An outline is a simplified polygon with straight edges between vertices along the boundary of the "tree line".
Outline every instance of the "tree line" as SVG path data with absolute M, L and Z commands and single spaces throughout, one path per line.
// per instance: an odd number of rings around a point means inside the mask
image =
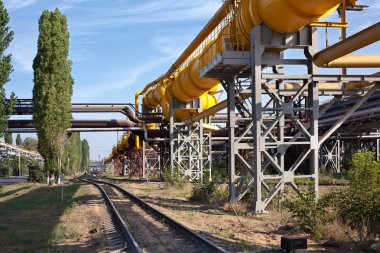
M 80 140 L 80 133 L 73 133 L 68 139 L 66 146 L 64 155 L 62 172 L 67 175 L 70 175 L 85 171 L 89 167 L 90 157 L 90 151 L 88 142 L 86 139 Z M 28 174 L 28 167 L 37 165 L 36 161 L 25 156 L 21 155 L 19 159 L 18 156 L 7 157 L 0 160 L 0 176 L 17 176 L 19 175 L 24 176 Z M 4 138 L 4 142 L 12 145 L 16 144 L 16 146 L 30 151 L 38 151 L 38 140 L 32 137 L 26 137 L 23 141 L 20 134 L 17 134 L 16 140 L 15 144 L 13 141 L 13 137 L 11 133 L 6 133 Z

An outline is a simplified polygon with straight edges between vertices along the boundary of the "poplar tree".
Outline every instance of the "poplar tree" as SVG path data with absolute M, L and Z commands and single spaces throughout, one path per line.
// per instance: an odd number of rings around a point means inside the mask
M 11 94 L 11 98 L 7 101 L 6 96 L 4 85 L 10 81 L 10 75 L 13 71 L 13 67 L 11 63 L 11 54 L 6 54 L 6 51 L 13 39 L 13 33 L 8 25 L 10 18 L 8 13 L 1 0 L 0 1 L 0 137 L 3 137 L 6 129 L 7 129 L 7 123 L 9 116 L 12 112 L 14 104 L 15 97 L 14 93 Z
M 52 12 L 44 10 L 39 20 L 39 33 L 37 54 L 33 61 L 34 77 L 33 100 L 34 113 L 33 120 L 38 136 L 38 150 L 45 160 L 45 169 L 52 175 L 54 173 L 57 175 L 61 173 L 62 158 L 64 153 L 67 136 L 66 130 L 70 127 L 71 112 L 70 114 L 71 99 L 73 88 L 73 80 L 71 76 L 71 68 L 72 62 L 68 59 L 69 49 L 69 35 L 66 17 L 57 9 Z
M 80 137 L 80 133 L 75 132 L 77 133 L 72 133 L 66 144 L 66 148 L 64 157 L 63 162 L 63 166 L 65 174 L 71 175 L 80 171 L 81 167 L 82 153 L 82 143 Z
M 20 134 L 17 134 L 16 141 L 16 145 L 18 146 L 22 145 L 22 139 Z
M 84 171 L 89 167 L 90 159 L 90 148 L 87 140 L 85 138 L 82 142 L 82 162 L 81 167 L 82 171 Z

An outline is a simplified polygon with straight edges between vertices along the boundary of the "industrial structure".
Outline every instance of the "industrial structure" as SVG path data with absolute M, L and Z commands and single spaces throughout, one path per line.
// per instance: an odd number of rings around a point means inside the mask
M 355 55 L 351 53 L 380 40 L 380 22 L 346 38 L 347 11 L 363 11 L 367 6 L 357 5 L 355 0 L 237 0 L 225 1 L 222 6 L 166 73 L 146 86 L 136 94 L 135 105 L 121 105 L 116 108 L 110 105 L 73 105 L 72 112 L 118 111 L 125 114 L 128 119 L 121 121 L 72 121 L 73 127 L 68 131 L 126 131 L 108 159 L 120 174 L 136 173 L 143 178 L 159 174 L 164 168 L 177 169 L 190 180 L 211 180 L 213 154 L 224 155 L 228 158 L 229 196 L 231 203 L 237 203 L 249 192 L 253 192 L 253 209 L 258 212 L 264 211 L 268 204 L 288 186 L 299 192 L 295 179 L 306 178 L 313 182 L 315 192 L 318 193 L 319 168 L 331 166 L 337 174 L 341 171 L 342 153 L 365 148 L 374 151 L 380 159 L 380 73 L 348 75 L 347 68 L 380 68 L 380 55 Z M 339 29 L 341 41 L 318 52 L 317 47 L 319 41 L 326 38 L 317 34 L 318 27 Z M 9 132 L 26 131 L 33 128 L 31 122 L 21 121 L 9 121 Z M 318 74 L 319 68 L 335 68 L 337 74 Z M 335 22 L 326 22 L 322 20 L 337 12 L 340 19 Z M 18 113 L 32 113 L 32 108 L 27 112 L 25 103 L 18 108 Z M 220 102 L 217 98 L 224 91 L 228 98 Z
M 19 147 L 14 146 L 7 143 L 1 142 L 0 143 L 0 163 L 1 163 L 8 160 L 12 160 L 16 158 L 18 158 L 19 164 L 20 167 L 20 160 L 21 156 L 23 156 L 27 158 L 28 165 L 35 164 L 39 164 L 40 166 L 43 162 L 43 159 L 41 155 L 37 152 L 36 151 L 32 151 Z

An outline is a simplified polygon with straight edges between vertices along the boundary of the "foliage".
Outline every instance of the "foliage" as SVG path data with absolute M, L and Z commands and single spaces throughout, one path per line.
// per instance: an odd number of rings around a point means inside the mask
M 10 144 L 12 145 L 13 143 L 13 138 L 12 133 L 5 133 L 4 138 L 5 143 Z
M 81 167 L 81 171 L 83 171 L 87 170 L 90 164 L 90 148 L 87 140 L 85 138 L 82 142 L 82 156 Z
M 0 176 L 5 177 L 5 176 L 8 177 L 13 175 L 13 171 L 16 166 L 14 159 L 5 159 L 0 161 Z
M 6 99 L 6 95 L 4 85 L 10 81 L 10 75 L 13 71 L 13 67 L 11 63 L 11 54 L 5 54 L 5 52 L 9 46 L 13 39 L 13 33 L 8 25 L 10 18 L 8 13 L 3 4 L 3 1 L 0 1 L 0 55 L 0 137 L 4 137 L 4 133 L 7 128 L 7 121 L 13 109 L 15 99 L 15 95 L 12 93 L 9 100 Z
M 45 183 L 46 181 L 46 176 L 43 170 L 38 167 L 40 166 L 33 166 L 34 172 L 32 172 L 29 176 L 29 181 L 34 182 L 41 183 Z
M 28 168 L 29 162 L 27 157 L 23 155 L 21 155 L 20 158 L 20 163 L 21 175 L 27 175 L 28 172 Z
M 59 174 L 61 169 L 61 162 L 64 152 L 65 145 L 67 137 L 66 130 L 70 127 L 71 113 L 70 115 L 71 98 L 73 90 L 73 80 L 71 76 L 71 62 L 68 58 L 69 50 L 69 34 L 67 26 L 67 20 L 65 16 L 56 8 L 54 12 L 44 10 L 39 20 L 39 33 L 37 54 L 33 62 L 34 76 L 33 101 L 34 112 L 33 119 L 34 125 L 37 131 L 39 141 L 38 146 L 38 150 L 45 160 L 45 169 L 52 173 L 54 172 Z
M 351 168 L 348 173 L 349 185 L 345 189 L 341 190 L 334 194 L 334 205 L 343 222 L 349 225 L 353 229 L 357 231 L 360 240 L 359 245 L 362 249 L 368 251 L 375 240 L 380 234 L 380 162 L 376 162 L 374 158 L 374 154 L 370 152 L 358 152 L 352 157 Z
M 228 171 L 226 163 L 226 160 L 222 159 L 213 159 L 212 162 L 212 179 L 213 181 L 222 183 L 228 181 Z
M 22 139 L 20 134 L 17 134 L 16 141 L 16 145 L 18 146 L 22 145 Z
M 179 169 L 180 168 L 175 168 L 174 167 L 173 172 L 170 167 L 164 170 L 162 174 L 163 178 L 163 181 L 167 183 L 169 185 L 176 188 L 183 188 L 186 182 L 187 182 L 186 178 L 182 174 Z
M 69 175 L 81 171 L 82 153 L 82 144 L 79 133 L 72 133 L 68 140 L 67 141 L 66 146 L 65 153 L 63 157 L 63 163 L 64 173 Z
M 330 199 L 328 197 L 319 199 L 317 199 L 314 190 L 311 188 L 307 188 L 301 192 L 296 199 L 285 199 L 283 205 L 285 209 L 289 210 L 292 216 L 302 229 L 304 229 L 313 233 L 314 233 L 318 238 L 320 234 L 319 230 L 321 226 L 326 213 L 326 208 L 328 207 Z
M 38 140 L 34 138 L 30 137 L 28 137 L 24 139 L 23 144 L 22 144 L 25 149 L 32 151 L 37 151 L 38 147 Z
M 234 232 L 227 228 L 228 229 L 218 228 L 213 228 L 215 227 L 211 228 L 211 233 L 217 235 L 217 236 L 229 239 L 233 239 L 234 237 Z
M 205 201 L 218 200 L 216 201 L 223 199 L 223 194 L 216 184 L 212 181 L 210 182 L 206 182 L 198 181 L 193 184 L 193 186 L 190 197 L 189 199 L 195 201 Z

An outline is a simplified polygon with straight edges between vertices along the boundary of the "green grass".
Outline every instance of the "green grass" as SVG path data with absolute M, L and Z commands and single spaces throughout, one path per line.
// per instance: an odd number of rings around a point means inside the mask
M 71 233 L 65 226 L 61 225 L 60 224 L 53 234 L 52 240 L 51 241 L 56 244 L 61 243 L 68 239 L 72 239 L 77 237 L 78 235 L 78 233 L 76 232 L 71 231 Z
M 17 193 L 18 192 L 23 191 L 21 190 L 26 190 L 32 187 L 30 186 L 23 186 L 25 187 L 21 187 L 13 190 L 4 190 L 3 188 L 2 192 L 0 189 L 0 198 L 2 198 L 10 196 Z
M 348 184 L 348 180 L 347 180 L 343 178 L 335 177 L 327 175 L 320 175 L 319 182 L 319 184 L 333 184 L 331 185 L 338 184 Z
M 80 187 L 80 184 L 73 184 L 64 187 L 64 200 L 62 204 L 60 197 L 61 195 L 61 187 L 49 187 L 37 188 L 29 192 L 0 203 L 0 249 L 4 252 L 40 252 L 48 251 L 52 244 L 59 242 L 65 239 L 72 238 L 76 236 L 68 232 L 62 227 L 57 227 L 60 218 L 66 210 L 76 206 L 79 200 L 73 197 Z
M 220 237 L 226 238 L 228 239 L 232 239 L 234 238 L 234 234 L 231 230 L 227 229 L 212 228 L 211 231 L 211 233 Z

